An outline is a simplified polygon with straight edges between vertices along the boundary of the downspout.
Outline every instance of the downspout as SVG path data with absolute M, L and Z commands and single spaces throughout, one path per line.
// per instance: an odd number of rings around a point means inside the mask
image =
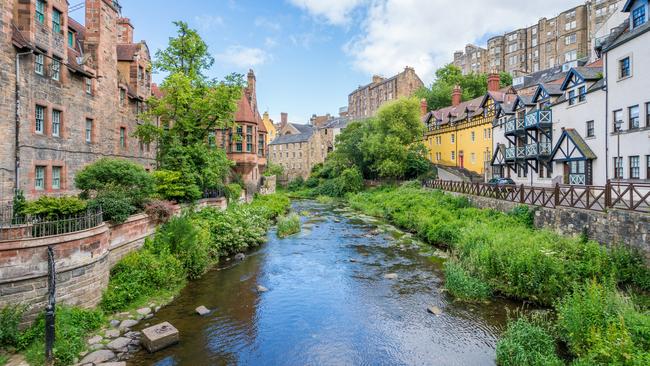
M 14 195 L 19 191 L 19 179 L 20 157 L 19 135 L 20 131 L 20 109 L 21 105 L 20 98 L 20 57 L 25 55 L 32 54 L 34 50 L 29 50 L 31 51 L 16 54 L 15 63 L 15 72 L 16 76 L 15 83 L 15 161 L 14 184 Z
M 609 114 L 609 108 L 608 103 L 609 99 L 608 82 L 608 59 L 606 51 L 603 55 L 604 56 L 605 70 L 604 74 L 605 80 L 605 84 L 604 88 L 606 96 L 605 107 L 605 148 L 606 146 L 605 165 L 606 168 L 605 173 L 605 183 L 609 178 L 609 135 L 608 128 L 609 124 L 608 120 Z

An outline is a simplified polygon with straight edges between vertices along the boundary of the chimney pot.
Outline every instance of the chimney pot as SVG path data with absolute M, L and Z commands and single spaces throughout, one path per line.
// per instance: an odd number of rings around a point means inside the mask
M 500 75 L 497 73 L 491 73 L 488 75 L 487 82 L 487 87 L 488 91 L 494 92 L 499 90 L 500 88 Z
M 284 112 L 282 112 L 281 115 L 281 127 L 284 127 L 288 122 L 288 113 Z
M 458 85 L 456 85 L 453 90 L 451 97 L 452 101 L 452 106 L 456 106 L 460 104 L 462 99 L 462 88 Z

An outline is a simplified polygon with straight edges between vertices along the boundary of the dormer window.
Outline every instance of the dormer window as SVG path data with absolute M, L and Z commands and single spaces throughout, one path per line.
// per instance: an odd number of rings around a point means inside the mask
M 570 105 L 574 105 L 575 103 L 576 96 L 575 95 L 575 90 L 570 90 L 568 93 L 569 106 Z
M 636 28 L 646 23 L 646 5 L 642 5 L 632 11 L 632 28 Z
M 578 101 L 580 102 L 584 102 L 586 99 L 586 86 L 582 86 L 578 88 Z

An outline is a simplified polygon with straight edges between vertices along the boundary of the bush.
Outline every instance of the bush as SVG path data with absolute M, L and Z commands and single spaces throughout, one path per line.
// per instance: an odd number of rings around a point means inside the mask
M 305 187 L 310 188 L 315 188 L 319 185 L 320 181 L 319 178 L 312 176 L 310 176 L 305 182 Z
M 241 185 L 237 183 L 231 183 L 226 186 L 226 193 L 229 200 L 229 201 L 234 202 L 238 202 L 241 196 L 243 189 Z
M 145 209 L 145 213 L 152 219 L 154 223 L 159 224 L 166 223 L 174 215 L 175 207 L 173 203 L 169 201 L 153 200 L 146 204 Z
M 479 279 L 473 277 L 457 263 L 453 261 L 447 261 L 444 266 L 445 278 L 445 288 L 456 298 L 465 301 L 476 301 L 485 300 L 490 297 L 491 291 L 488 285 Z
M 289 208 L 291 203 L 289 198 L 284 194 L 278 193 L 267 195 L 257 195 L 254 199 L 250 206 L 258 209 L 262 212 L 265 218 L 270 220 L 275 218 L 286 213 Z
M 97 209 L 101 208 L 103 213 L 103 218 L 105 221 L 109 221 L 115 224 L 120 224 L 126 221 L 130 215 L 134 214 L 137 210 L 135 206 L 132 203 L 132 198 L 129 193 L 119 190 L 107 190 L 105 191 L 100 191 L 93 199 L 88 202 L 88 208 L 93 209 Z
M 87 198 L 93 194 L 101 191 L 112 190 L 120 190 L 129 192 L 132 204 L 140 208 L 144 206 L 148 197 L 150 197 L 154 190 L 154 181 L 152 177 L 141 165 L 122 159 L 102 158 L 82 169 L 75 177 L 75 186 L 82 191 L 82 195 Z
M 173 292 L 179 290 L 184 285 L 187 275 L 181 262 L 169 253 L 162 252 L 157 255 L 148 250 L 144 249 L 129 254 L 119 261 L 111 271 L 111 275 L 108 287 L 101 300 L 101 308 L 107 312 L 114 312 L 124 310 L 136 303 L 144 300 L 160 291 Z
M 496 351 L 497 357 L 497 364 L 501 366 L 559 366 L 564 364 L 558 357 L 556 353 L 556 346 L 553 337 L 542 328 L 534 324 L 530 321 L 524 318 L 520 318 L 510 322 L 506 331 L 498 342 Z
M 275 176 L 280 177 L 284 174 L 284 170 L 282 166 L 277 164 L 271 163 L 269 163 L 266 169 L 263 174 L 263 176 Z
M 18 347 L 20 337 L 19 326 L 23 315 L 26 310 L 24 306 L 8 306 L 0 309 L 0 349 L 6 349 L 9 347 Z
M 301 228 L 300 217 L 294 213 L 287 216 L 283 216 L 279 217 L 277 224 L 277 233 L 278 237 L 283 238 L 294 234 L 300 232 Z
M 103 313 L 99 310 L 89 310 L 62 306 L 58 306 L 56 310 L 55 325 L 55 342 L 53 350 L 55 361 L 54 365 L 69 365 L 73 364 L 79 355 L 86 347 L 85 338 L 89 333 L 98 329 L 103 325 L 104 321 Z M 25 333 L 25 342 L 29 341 L 30 343 L 25 353 L 27 361 L 32 365 L 44 365 L 44 350 L 45 320 L 42 314 Z
M 293 180 L 288 184 L 287 189 L 290 191 L 297 191 L 303 188 L 304 184 L 304 178 L 301 176 L 299 176 Z
M 193 224 L 188 217 L 175 217 L 159 229 L 156 234 L 154 240 L 148 243 L 147 248 L 156 254 L 169 253 L 175 256 L 181 263 L 187 273 L 188 278 L 193 279 L 200 277 L 207 269 L 210 262 L 209 243 L 209 234 Z
M 153 177 L 155 182 L 155 194 L 164 199 L 179 202 L 193 202 L 197 200 L 202 196 L 199 188 L 195 183 L 192 175 L 185 172 L 165 170 L 158 170 L 153 173 Z
M 64 218 L 70 216 L 76 215 L 86 210 L 86 202 L 83 201 L 75 197 L 53 197 L 41 196 L 40 198 L 34 201 L 27 202 L 26 206 L 21 210 L 23 214 L 35 216 L 47 220 L 55 220 Z
M 24 192 L 21 190 L 17 190 L 13 198 L 13 218 L 15 218 L 23 216 L 25 208 L 26 208 L 27 202 L 24 196 Z

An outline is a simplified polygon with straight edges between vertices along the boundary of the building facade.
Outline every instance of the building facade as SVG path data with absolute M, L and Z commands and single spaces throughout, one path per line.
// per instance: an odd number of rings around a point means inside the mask
M 351 119 L 359 119 L 368 118 L 374 116 L 380 106 L 386 102 L 398 99 L 402 97 L 408 97 L 412 96 L 414 92 L 425 85 L 417 75 L 412 67 L 406 67 L 404 71 L 390 78 L 386 79 L 380 76 L 373 76 L 372 83 L 359 87 L 348 96 L 348 107 L 347 111 L 348 115 Z
M 133 27 L 128 19 L 122 18 L 119 2 L 115 0 L 85 0 L 85 27 L 68 16 L 68 2 L 64 0 L 34 1 L 4 0 L 0 6 L 0 78 L 3 86 L 0 91 L 0 138 L 4 142 L 1 149 L 0 200 L 10 200 L 16 189 L 22 190 L 27 198 L 35 198 L 41 195 L 63 195 L 75 193 L 74 176 L 83 167 L 102 157 L 125 158 L 141 164 L 149 169 L 154 167 L 155 147 L 145 145 L 131 137 L 138 124 L 138 114 L 144 110 L 144 102 L 151 94 L 150 56 L 145 42 L 133 42 Z
M 464 51 L 458 51 L 454 53 L 454 59 L 453 64 L 462 70 L 463 74 L 466 75 L 472 73 L 477 73 L 484 74 L 489 72 L 488 66 L 490 65 L 488 57 L 488 50 L 479 46 L 467 44 Z
M 583 4 L 567 10 L 552 18 L 541 18 L 534 24 L 528 27 L 511 31 L 488 40 L 486 53 L 485 72 L 507 72 L 514 76 L 519 76 L 558 66 L 567 65 L 564 70 L 577 65 L 577 61 L 581 59 L 589 60 L 593 53 L 592 42 L 597 37 L 596 33 L 606 24 L 609 17 L 617 12 L 625 1 L 621 0 L 589 0 Z M 454 64 L 466 66 L 460 68 L 465 74 L 476 70 L 466 65 L 476 65 L 476 50 L 482 50 L 480 46 L 468 45 L 465 50 L 454 53 Z
M 275 124 L 273 120 L 269 118 L 269 114 L 270 113 L 266 112 L 263 115 L 263 123 L 265 127 L 267 132 L 266 141 L 267 146 L 272 141 L 277 137 L 277 132 L 278 132 Z
M 284 176 L 279 178 L 282 182 L 286 183 L 300 177 L 304 179 L 308 178 L 313 166 L 320 163 L 323 163 L 328 153 L 326 129 L 319 129 L 310 125 L 291 123 L 284 123 L 279 131 L 279 136 L 270 143 L 269 148 L 269 161 L 275 164 L 282 166 L 284 170 Z

